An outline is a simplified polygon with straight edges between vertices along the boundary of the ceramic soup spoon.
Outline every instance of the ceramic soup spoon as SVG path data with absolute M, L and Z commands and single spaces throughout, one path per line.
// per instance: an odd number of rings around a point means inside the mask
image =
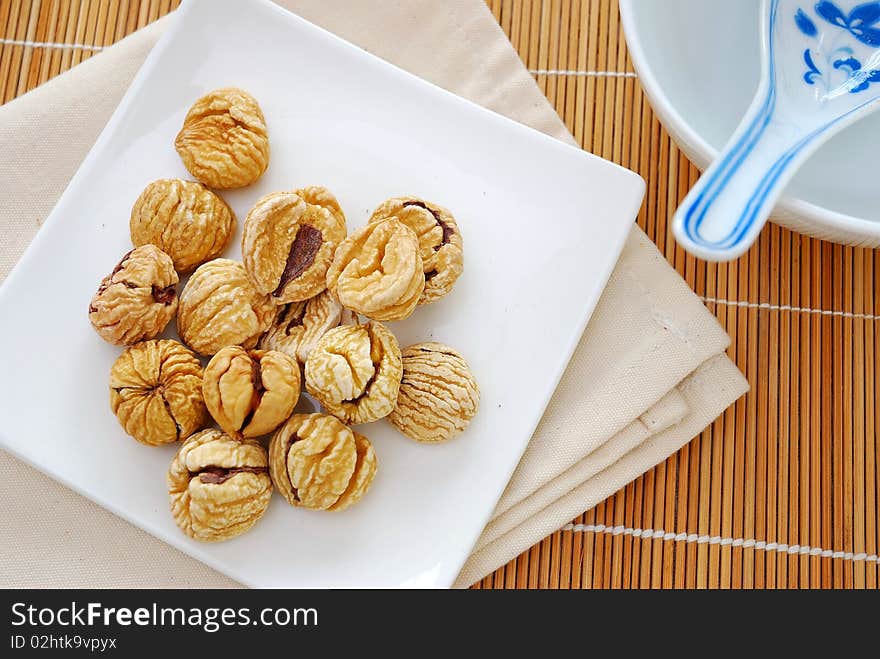
M 678 241 L 693 255 L 712 261 L 726 261 L 740 256 L 752 244 L 783 190 L 802 163 L 831 136 L 880 107 L 880 1 L 836 0 L 762 0 L 762 69 L 760 85 L 751 106 L 729 142 L 693 188 L 675 214 L 672 227 Z

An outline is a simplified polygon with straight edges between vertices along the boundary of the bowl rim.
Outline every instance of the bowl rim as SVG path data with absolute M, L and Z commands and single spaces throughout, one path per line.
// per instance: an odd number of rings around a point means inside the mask
M 640 0 L 619 0 L 619 11 L 629 54 L 639 80 L 660 122 L 688 158 L 702 171 L 717 157 L 718 151 L 693 129 L 675 107 L 655 77 L 649 59 L 644 51 L 635 16 Z M 853 236 L 857 235 L 873 244 L 880 244 L 880 222 L 850 215 L 788 195 L 783 195 L 771 215 L 770 220 L 801 232 L 805 227 L 815 228 L 815 234 L 823 238 L 853 244 Z

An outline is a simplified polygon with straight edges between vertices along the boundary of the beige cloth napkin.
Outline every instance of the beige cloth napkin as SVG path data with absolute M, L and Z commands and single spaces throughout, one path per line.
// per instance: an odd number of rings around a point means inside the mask
M 748 389 L 745 380 L 723 353 L 730 339 L 642 231 L 634 227 L 614 274 L 537 431 L 482 537 L 455 584 L 464 587 L 494 570 L 676 451 Z M 0 526 L 0 584 L 7 586 L 72 586 L 225 587 L 235 583 L 151 537 L 5 454 L 0 452 L 0 487 L 5 509 Z M 412 0 L 397 2 L 326 3 L 320 0 L 278 0 L 280 4 L 372 52 L 450 90 L 562 140 L 574 142 L 481 0 Z M 5 156 L 0 164 L 0 224 L 4 237 L 0 251 L 0 277 L 5 278 L 53 206 L 104 125 L 147 54 L 172 17 L 158 21 L 0 110 L 0 140 Z

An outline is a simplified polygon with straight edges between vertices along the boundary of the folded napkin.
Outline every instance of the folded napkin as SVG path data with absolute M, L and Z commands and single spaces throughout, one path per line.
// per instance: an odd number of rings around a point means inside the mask
M 465 587 L 502 565 L 679 449 L 748 389 L 746 382 L 724 353 L 729 341 L 720 325 L 636 225 L 590 323 L 537 430 L 491 520 L 455 584 Z M 403 2 L 326 3 L 321 0 L 279 0 L 279 4 L 415 74 L 559 139 L 574 142 L 481 0 L 410 0 Z M 0 581 L 7 586 L 231 586 L 230 580 L 124 522 L 10 457 L 0 452 L 0 481 L 7 510 L 0 534 Z M 0 223 L 5 238 L 0 248 L 0 279 L 5 277 L 53 206 L 108 119 L 144 59 L 172 16 L 145 28 L 48 83 L 0 109 L 0 140 L 5 154 L 0 166 Z

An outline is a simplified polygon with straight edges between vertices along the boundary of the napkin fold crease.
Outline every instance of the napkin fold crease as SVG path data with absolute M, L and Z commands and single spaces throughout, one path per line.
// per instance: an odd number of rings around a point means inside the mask
M 537 430 L 496 509 L 455 584 L 463 588 L 496 569 L 677 451 L 747 390 L 744 378 L 724 353 L 730 341 L 718 323 L 640 229 L 634 226 L 612 277 Z M 482 0 L 415 0 L 387 2 L 327 3 L 320 0 L 277 0 L 279 4 L 395 64 L 471 100 L 569 143 L 575 143 Z M 0 108 L 0 140 L 6 156 L 0 164 L 0 215 L 5 237 L 0 250 L 0 279 L 7 275 L 66 186 L 173 14 L 148 26 L 42 86 Z M 96 582 L 122 586 L 170 586 L 184 584 L 197 572 L 201 586 L 227 586 L 230 580 L 126 524 L 95 513 L 95 505 L 60 487 L 56 510 L 47 512 L 39 497 L 52 484 L 5 453 L 0 455 L 0 482 L 19 499 L 0 535 L 0 542 L 17 550 L 0 554 L 0 573 L 6 586 L 94 586 Z M 108 553 L 94 547 L 112 525 L 119 546 L 154 546 L 150 560 L 162 566 L 158 572 L 142 569 L 139 551 Z M 59 538 L 53 524 L 39 522 L 54 515 L 83 522 L 81 532 L 96 538 Z M 73 569 L 52 568 L 60 560 L 72 561 Z

